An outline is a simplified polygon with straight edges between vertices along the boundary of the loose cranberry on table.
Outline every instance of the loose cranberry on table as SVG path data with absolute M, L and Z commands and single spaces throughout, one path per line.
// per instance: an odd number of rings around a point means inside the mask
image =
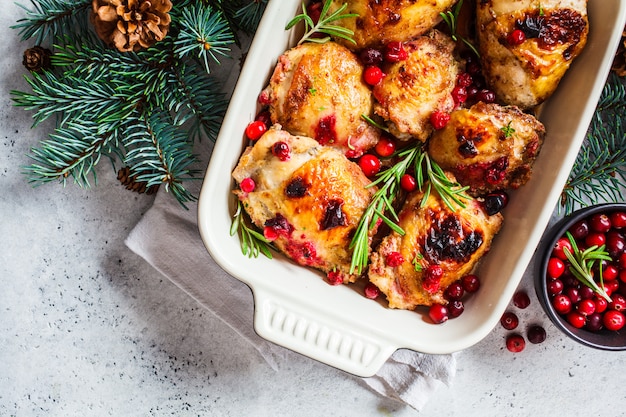
M 517 307 L 521 309 L 523 309 L 527 308 L 530 304 L 530 299 L 528 295 L 525 291 L 517 291 L 513 296 L 513 304 Z
M 527 337 L 530 342 L 534 344 L 538 344 L 544 342 L 546 338 L 546 333 L 545 329 L 541 326 L 538 325 L 534 325 L 530 327 L 529 328 L 527 332 Z
M 503 328 L 507 330 L 512 330 L 516 328 L 519 324 L 519 320 L 516 314 L 512 312 L 504 312 L 500 320 L 500 322 Z
M 506 346 L 508 350 L 514 353 L 521 352 L 525 347 L 525 340 L 522 335 L 515 333 L 507 336 L 506 341 Z

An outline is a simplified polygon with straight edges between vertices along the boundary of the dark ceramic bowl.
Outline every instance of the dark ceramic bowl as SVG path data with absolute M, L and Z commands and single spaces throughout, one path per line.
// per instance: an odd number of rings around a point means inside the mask
M 626 350 L 626 326 L 619 331 L 611 331 L 604 329 L 594 332 L 581 328 L 576 328 L 569 324 L 566 319 L 558 314 L 552 306 L 547 289 L 547 276 L 546 271 L 552 250 L 556 242 L 575 223 L 594 214 L 601 213 L 609 213 L 617 211 L 626 211 L 626 203 L 610 203 L 596 205 L 581 209 L 564 218 L 549 229 L 542 239 L 537 252 L 538 257 L 537 264 L 538 269 L 535 274 L 535 287 L 538 298 L 543 308 L 555 326 L 571 338 L 584 345 L 599 349 L 614 351 Z

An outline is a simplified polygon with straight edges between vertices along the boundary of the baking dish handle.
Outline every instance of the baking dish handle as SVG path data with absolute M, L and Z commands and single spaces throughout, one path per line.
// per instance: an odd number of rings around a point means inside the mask
M 368 332 L 365 322 L 362 326 L 350 326 L 345 323 L 340 323 L 306 305 L 290 300 L 281 299 L 259 288 L 253 289 L 255 304 L 254 326 L 257 333 L 267 340 L 326 364 L 358 376 L 365 377 L 373 376 L 397 348 L 389 343 L 379 340 Z

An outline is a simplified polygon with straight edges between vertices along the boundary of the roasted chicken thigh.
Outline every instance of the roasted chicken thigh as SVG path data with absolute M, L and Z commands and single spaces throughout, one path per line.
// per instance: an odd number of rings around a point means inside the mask
M 316 140 L 306 137 L 292 135 L 278 127 L 273 127 L 251 146 L 246 149 L 233 173 L 233 177 L 240 186 L 235 192 L 253 222 L 278 249 L 298 264 L 315 268 L 333 274 L 345 283 L 354 282 L 358 275 L 350 274 L 351 258 L 352 254 L 349 245 L 356 227 L 376 188 L 365 188 L 370 182 L 355 162 L 351 162 L 335 148 L 320 145 Z M 254 184 L 253 191 L 241 186 L 244 181 Z
M 390 308 L 412 310 L 421 305 L 429 306 L 435 303 L 445 304 L 444 291 L 451 284 L 471 272 L 481 257 L 489 250 L 493 237 L 498 233 L 503 219 L 501 214 L 487 215 L 479 201 L 469 198 L 465 208 L 458 207 L 453 211 L 444 203 L 436 192 L 432 192 L 427 198 L 425 205 L 421 204 L 424 196 L 422 192 L 416 191 L 409 195 L 399 214 L 399 225 L 406 234 L 401 235 L 394 231 L 384 238 L 376 251 L 372 253 L 368 276 L 370 281 L 377 286 L 386 297 Z
M 461 185 L 469 186 L 471 194 L 478 195 L 501 189 L 515 189 L 526 183 L 530 177 L 533 164 L 540 150 L 545 133 L 544 125 L 531 115 L 525 113 L 515 106 L 501 106 L 495 103 L 489 104 L 480 102 L 469 108 L 460 108 L 452 112 L 450 120 L 444 128 L 435 132 L 428 142 L 428 150 L 430 157 L 444 169 L 453 173 Z
M 557 86 L 574 59 L 578 56 L 586 44 L 589 27 L 587 15 L 587 0 L 477 0 L 476 17 L 477 34 L 484 76 L 488 84 L 495 92 L 500 102 L 529 109 L 543 102 L 556 90 Z
M 330 8 L 331 13 L 347 3 L 346 13 L 356 13 L 358 17 L 338 20 L 336 24 L 343 26 L 353 31 L 355 44 L 345 42 L 345 45 L 356 50 L 368 47 L 380 47 L 391 41 L 406 41 L 414 39 L 430 30 L 441 21 L 440 13 L 446 11 L 455 4 L 458 0 L 332 0 Z
M 429 118 L 434 111 L 450 112 L 455 105 L 452 93 L 460 66 L 453 53 L 455 44 L 450 37 L 437 30 L 432 30 L 426 35 L 403 45 L 407 53 L 407 59 L 390 64 L 383 68 L 386 75 L 372 90 L 377 101 L 374 108 L 375 113 L 383 118 L 392 134 L 402 140 L 416 139 L 425 142 L 433 129 Z
M 362 115 L 371 116 L 373 109 L 373 99 L 370 88 L 363 81 L 363 66 L 353 52 L 333 41 L 322 44 L 306 43 L 295 47 L 287 51 L 281 56 L 270 80 L 269 86 L 261 93 L 261 101 L 268 104 L 272 122 L 279 124 L 290 133 L 315 138 L 320 144 L 336 147 L 351 157 L 358 157 L 377 143 L 381 132 L 363 119 Z

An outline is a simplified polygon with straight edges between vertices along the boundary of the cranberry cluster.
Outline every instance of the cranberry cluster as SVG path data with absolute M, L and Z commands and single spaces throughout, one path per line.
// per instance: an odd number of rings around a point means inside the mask
M 506 338 L 506 346 L 508 350 L 515 353 L 520 352 L 526 347 L 526 340 L 522 334 L 514 330 L 518 328 L 519 323 L 519 319 L 517 315 L 514 311 L 509 310 L 502 315 L 500 322 L 501 326 L 512 333 L 508 334 Z M 542 343 L 546 338 L 546 333 L 544 328 L 540 325 L 534 324 L 527 328 L 526 337 L 531 343 L 535 344 Z M 513 306 L 519 309 L 526 309 L 530 304 L 530 299 L 528 295 L 525 291 L 519 291 L 514 294 L 512 301 Z
M 572 253 L 573 247 L 568 237 L 563 236 L 558 239 L 553 248 L 546 267 L 547 291 L 552 307 L 560 315 L 573 327 L 595 332 L 605 329 L 612 331 L 618 331 L 626 325 L 626 211 L 614 211 L 605 213 L 597 213 L 586 217 L 571 226 L 568 230 L 580 251 L 595 246 L 606 251 L 610 257 L 611 261 L 596 262 L 592 270 L 593 278 L 600 288 L 604 290 L 609 299 L 597 293 L 591 287 L 581 284 L 572 271 L 572 266 L 566 255 L 566 251 Z
M 449 319 L 459 317 L 464 311 L 464 299 L 467 294 L 475 293 L 480 287 L 480 281 L 477 275 L 470 274 L 463 276 L 460 280 L 453 283 L 444 291 L 444 296 L 448 302 L 447 304 L 434 304 L 429 307 L 428 315 L 434 324 L 440 324 L 445 322 Z

